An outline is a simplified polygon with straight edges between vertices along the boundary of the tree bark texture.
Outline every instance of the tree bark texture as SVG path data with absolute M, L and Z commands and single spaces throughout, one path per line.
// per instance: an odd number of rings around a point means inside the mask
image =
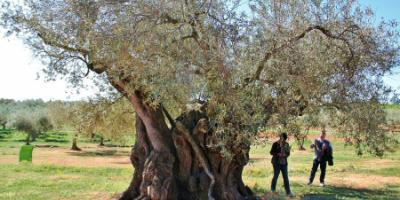
M 161 105 L 155 107 L 147 104 L 144 93 L 139 90 L 130 91 L 122 80 L 111 79 L 111 84 L 130 101 L 136 113 L 136 131 L 137 137 L 130 158 L 135 171 L 129 187 L 121 196 L 120 200 L 172 200 L 176 199 L 191 200 L 213 199 L 222 200 L 234 200 L 251 199 L 251 190 L 245 186 L 242 180 L 242 170 L 249 160 L 249 145 L 243 144 L 227 147 L 229 150 L 235 149 L 231 157 L 224 157 L 219 148 L 215 148 L 216 139 L 209 125 L 208 117 L 200 111 L 191 111 L 183 114 L 174 121 L 170 121 L 172 128 L 168 127 L 164 114 L 167 114 Z
M 130 200 L 137 199 L 141 200 L 148 199 L 161 200 L 168 199 L 189 199 L 193 200 L 208 199 L 234 200 L 247 199 L 252 199 L 252 194 L 249 188 L 245 186 L 242 180 L 242 172 L 249 159 L 249 147 L 243 148 L 230 158 L 226 158 L 221 154 L 220 149 L 213 147 L 216 139 L 209 127 L 207 115 L 198 111 L 190 111 L 177 118 L 175 122 L 176 126 L 169 128 L 165 125 L 160 125 L 156 123 L 166 123 L 158 118 L 151 120 L 147 119 L 147 124 L 137 113 L 136 122 L 137 140 L 132 150 L 131 159 L 135 171 L 129 187 L 123 194 L 121 200 Z M 162 145 L 171 149 L 154 148 L 154 143 L 149 139 L 148 124 L 165 128 L 157 133 L 161 134 L 155 138 L 171 137 L 163 140 L 172 143 Z M 154 110 L 154 115 L 164 119 L 163 116 L 155 115 L 155 113 L 162 114 L 161 112 Z M 153 130 L 158 129 L 153 127 Z

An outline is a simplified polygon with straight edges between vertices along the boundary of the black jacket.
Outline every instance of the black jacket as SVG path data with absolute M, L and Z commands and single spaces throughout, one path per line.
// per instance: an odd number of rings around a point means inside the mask
M 282 152 L 281 147 L 278 140 L 277 142 L 274 142 L 270 151 L 270 153 L 272 156 L 271 163 L 274 164 L 287 164 L 287 157 L 291 156 L 290 155 L 290 148 L 288 143 L 284 142 L 284 148 Z M 278 154 L 283 152 L 285 155 L 283 156 L 279 156 Z

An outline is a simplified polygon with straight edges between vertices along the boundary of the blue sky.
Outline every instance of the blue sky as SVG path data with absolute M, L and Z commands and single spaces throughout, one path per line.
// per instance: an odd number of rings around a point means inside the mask
M 390 20 L 394 19 L 398 22 L 400 23 L 400 0 L 359 0 L 360 4 L 371 7 L 373 9 L 378 20 L 381 19 Z M 389 75 L 384 78 L 384 81 L 389 85 L 395 89 L 399 91 L 400 91 L 400 66 L 394 70 L 393 75 Z
M 33 57 L 29 49 L 21 43 L 22 42 L 15 38 L 1 38 L 2 32 L 0 28 L 0 98 L 11 98 L 19 100 L 25 99 L 40 98 L 47 100 L 54 100 L 58 99 L 67 100 L 75 100 L 85 98 L 94 94 L 94 90 L 92 89 L 82 90 L 80 94 L 74 93 L 72 89 L 67 87 L 66 81 L 58 80 L 54 82 L 46 82 L 42 79 L 37 79 L 37 74 L 43 67 L 41 63 Z M 364 6 L 370 6 L 374 11 L 378 21 L 382 18 L 388 20 L 394 19 L 400 22 L 400 0 L 359 0 L 359 3 Z M 384 80 L 390 86 L 400 91 L 400 67 L 397 67 L 393 74 L 385 77 Z

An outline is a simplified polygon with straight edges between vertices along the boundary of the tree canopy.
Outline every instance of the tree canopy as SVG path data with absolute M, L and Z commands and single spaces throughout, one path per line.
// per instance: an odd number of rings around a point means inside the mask
M 383 21 L 376 25 L 372 9 L 363 9 L 353 0 L 314 1 L 310 0 L 226 1 L 146 1 L 123 0 L 119 1 L 99 0 L 77 1 L 51 0 L 26 0 L 21 4 L 5 1 L 1 10 L 1 24 L 12 34 L 17 34 L 49 66 L 43 70 L 48 79 L 65 78 L 78 87 L 83 77 L 92 72 L 99 74 L 94 81 L 101 87 L 106 88 L 110 85 L 127 97 L 138 95 L 144 98 L 146 103 L 153 107 L 163 106 L 178 113 L 186 110 L 189 102 L 197 101 L 206 102 L 206 109 L 213 129 L 225 144 L 227 140 L 242 141 L 266 126 L 271 117 L 277 116 L 284 127 L 290 118 L 323 111 L 332 115 L 332 119 L 337 119 L 339 127 L 346 127 L 344 131 L 352 136 L 358 144 L 367 146 L 380 155 L 386 146 L 386 136 L 379 126 L 384 122 L 379 104 L 390 90 L 383 85 L 382 77 L 393 69 L 399 62 L 398 30 L 395 22 Z M 140 105 L 134 105 L 135 111 L 140 114 Z

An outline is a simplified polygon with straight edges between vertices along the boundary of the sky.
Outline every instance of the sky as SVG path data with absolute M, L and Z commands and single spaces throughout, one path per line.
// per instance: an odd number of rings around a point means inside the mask
M 91 90 L 84 90 L 77 94 L 74 89 L 67 87 L 67 83 L 65 81 L 61 80 L 46 82 L 42 78 L 38 79 L 38 74 L 44 67 L 41 62 L 33 57 L 31 51 L 19 40 L 15 38 L 0 38 L 0 98 L 5 98 L 18 100 L 31 99 L 38 99 L 40 98 L 47 101 L 52 100 L 78 100 L 94 94 Z
M 94 89 L 81 90 L 79 95 L 72 89 L 67 87 L 67 83 L 62 80 L 47 82 L 40 78 L 38 80 L 38 74 L 44 67 L 41 62 L 33 57 L 31 51 L 21 41 L 16 38 L 4 38 L 2 32 L 5 31 L 0 29 L 0 98 L 6 98 L 19 100 L 30 99 L 38 99 L 40 98 L 47 101 L 52 100 L 75 100 L 84 99 L 95 94 Z M 362 5 L 369 6 L 375 11 L 377 19 L 394 19 L 400 22 L 400 0 L 358 0 Z M 394 74 L 386 76 L 384 78 L 385 83 L 395 89 L 400 90 L 400 65 L 394 72 Z

